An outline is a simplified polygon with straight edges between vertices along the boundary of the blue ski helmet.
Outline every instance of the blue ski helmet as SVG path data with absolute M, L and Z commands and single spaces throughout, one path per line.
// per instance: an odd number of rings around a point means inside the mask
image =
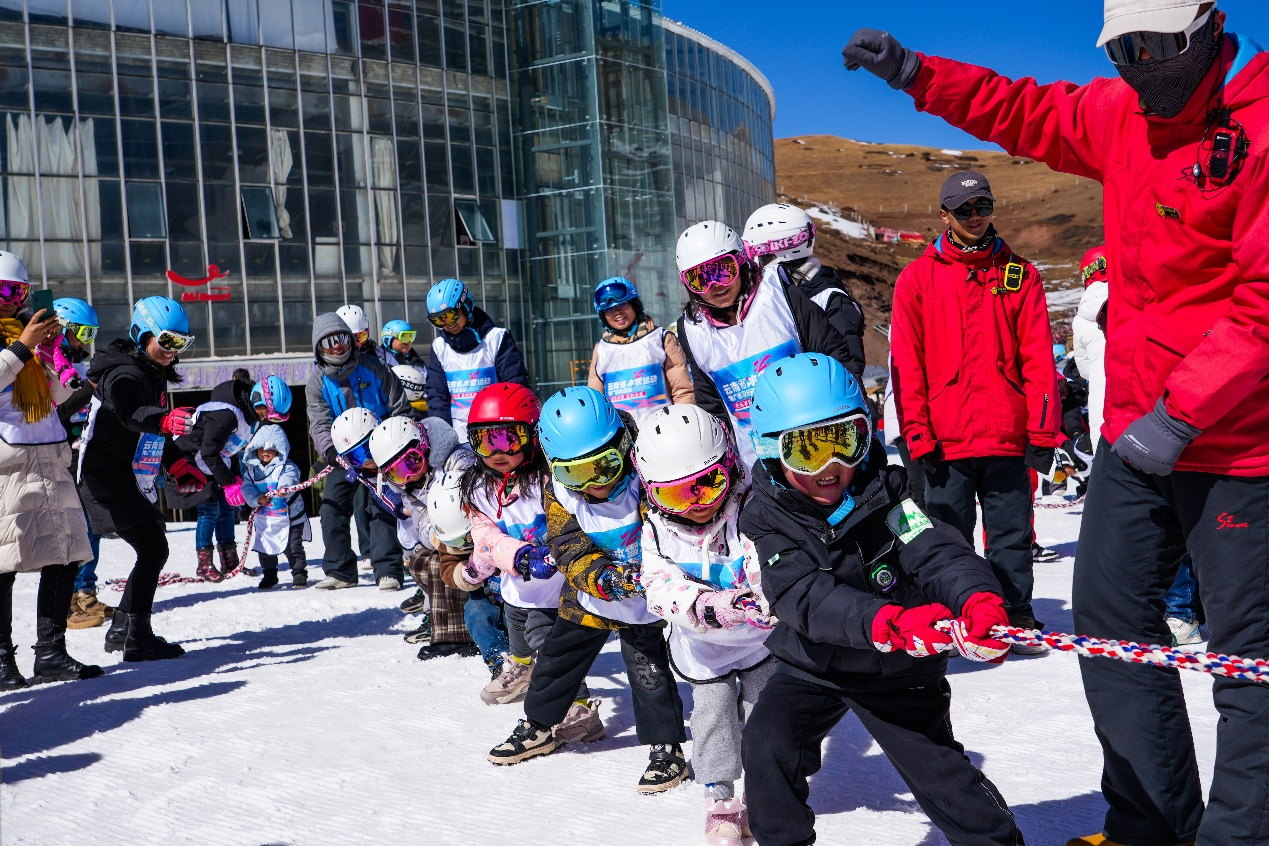
M 447 278 L 438 282 L 429 289 L 426 301 L 429 315 L 438 314 L 451 308 L 462 308 L 469 322 L 473 318 L 474 304 L 471 295 L 464 283 L 457 279 Z
M 757 378 L 750 408 L 751 431 L 758 437 L 774 435 L 786 430 L 838 418 L 850 413 L 867 409 L 863 393 L 856 379 L 836 359 L 817 353 L 799 353 L 770 363 Z
M 1065 345 L 1061 343 L 1054 343 L 1052 346 L 1052 353 L 1056 364 L 1059 363 L 1066 357 L 1067 353 Z
M 598 284 L 594 292 L 593 299 L 595 309 L 597 314 L 620 305 L 637 300 L 640 296 L 636 286 L 624 277 L 617 276 L 606 279 Z
M 100 323 L 97 313 L 89 303 L 77 298 L 60 298 L 55 300 L 53 304 L 56 315 L 63 326 L 70 324 L 85 326 L 99 327 Z
M 265 407 L 269 420 L 284 421 L 289 418 L 289 412 L 292 405 L 292 393 L 289 387 L 281 377 L 274 375 L 270 375 L 253 387 L 251 394 L 251 400 L 253 407 Z
M 553 395 L 543 404 L 538 425 L 539 441 L 547 458 L 552 461 L 578 458 L 597 451 L 610 441 L 623 429 L 624 425 L 612 403 L 600 392 L 587 386 L 571 386 Z
M 410 323 L 404 320 L 396 319 L 389 322 L 383 326 L 381 333 L 381 341 L 383 346 L 388 347 L 393 339 L 403 332 L 414 331 Z
M 188 316 L 182 306 L 175 300 L 161 296 L 151 296 L 138 301 L 134 306 L 130 331 L 131 340 L 139 344 L 143 335 L 148 334 L 159 336 L 164 330 L 188 335 L 190 331 Z

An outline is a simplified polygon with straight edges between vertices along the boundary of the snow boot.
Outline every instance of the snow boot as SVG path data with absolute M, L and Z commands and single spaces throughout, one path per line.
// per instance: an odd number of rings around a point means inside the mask
M 414 614 L 419 613 L 428 608 L 429 602 L 427 594 L 419 587 L 413 595 L 401 603 L 400 607 L 401 611 L 407 614 Z
M 106 631 L 104 648 L 107 653 L 118 652 L 124 650 L 129 628 L 129 622 L 128 615 L 121 613 L 117 613 L 113 616 L 110 628 Z
M 21 674 L 16 664 L 14 648 L 11 643 L 0 643 L 0 691 L 7 691 L 29 687 L 27 681 Z
M 78 597 L 80 605 L 84 610 L 90 613 L 100 613 L 105 619 L 112 619 L 114 612 L 114 608 L 100 601 L 98 597 L 96 588 L 86 590 L 77 592 L 75 595 Z
M 656 744 L 651 747 L 650 758 L 648 766 L 638 783 L 638 792 L 645 795 L 663 792 L 676 786 L 686 779 L 688 772 L 686 759 L 679 744 Z
M 227 578 L 235 574 L 240 565 L 237 547 L 234 542 L 219 544 L 217 548 L 219 553 L 220 565 L 220 571 L 223 578 Z
M 743 799 L 737 798 L 723 801 L 707 797 L 706 816 L 706 843 L 710 846 L 742 846 L 743 829 L 742 820 L 744 809 Z
M 522 719 L 507 740 L 492 749 L 488 754 L 488 760 L 495 765 L 512 765 L 539 756 L 549 754 L 558 748 L 558 744 L 551 729 L 534 723 L 527 719 Z
M 67 653 L 64 632 L 58 632 L 47 639 L 43 638 L 33 646 L 36 655 L 33 673 L 29 683 L 34 684 L 95 678 L 101 676 L 103 672 L 101 666 L 84 664 L 75 660 Z M 44 621 L 40 620 L 36 629 L 45 630 Z
M 418 627 L 404 636 L 404 640 L 408 643 L 412 644 L 421 643 L 430 643 L 432 636 L 432 629 L 430 613 L 424 612 L 420 619 Z
M 257 587 L 260 590 L 268 590 L 274 588 L 278 583 L 278 572 L 276 566 L 271 568 L 263 568 L 263 576 Z
M 601 700 L 593 698 L 585 702 L 573 701 L 562 723 L 554 727 L 554 733 L 558 742 L 562 745 L 567 743 L 594 742 L 603 739 L 605 735 L 605 727 L 598 714 L 598 706 Z
M 293 568 L 292 571 L 292 588 L 305 588 L 308 584 L 308 577 L 306 568 L 297 570 Z
M 429 660 L 434 658 L 451 656 L 470 657 L 480 657 L 480 651 L 473 643 L 456 643 L 428 644 L 421 648 L 416 657 L 420 660 Z
M 169 659 L 178 657 L 186 653 L 179 644 L 170 643 L 153 633 L 151 625 L 151 615 L 128 614 L 128 631 L 123 658 L 124 662 L 134 662 Z
M 82 592 L 77 592 L 72 597 L 70 609 L 66 624 L 69 629 L 84 629 L 103 625 L 105 621 L 105 614 L 95 613 L 85 608 L 81 601 Z
M 505 704 L 521 701 L 527 693 L 533 669 L 533 662 L 532 658 L 522 660 L 513 656 L 509 656 L 504 662 L 502 672 L 481 691 L 480 698 L 486 705 Z
M 196 571 L 197 577 L 207 582 L 218 583 L 222 581 L 224 577 L 215 567 L 212 562 L 213 550 L 210 546 L 196 549 L 198 562 Z

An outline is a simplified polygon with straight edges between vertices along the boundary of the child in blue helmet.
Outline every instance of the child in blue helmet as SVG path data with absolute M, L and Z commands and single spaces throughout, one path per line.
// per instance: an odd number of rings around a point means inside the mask
M 601 393 L 579 385 L 554 394 L 542 407 L 538 430 L 539 442 L 551 465 L 551 485 L 546 488 L 547 539 L 553 561 L 565 578 L 557 617 L 539 651 L 525 701 L 525 715 L 509 738 L 488 753 L 492 764 L 513 764 L 554 751 L 561 743 L 552 728 L 563 722 L 589 669 L 614 629 L 618 634 L 635 704 L 637 738 L 651 747 L 650 761 L 637 786 L 640 793 L 650 794 L 668 790 L 687 778 L 687 764 L 680 744 L 686 739 L 682 702 L 672 675 L 660 619 L 648 609 L 639 584 L 642 527 L 645 509 L 631 454 L 636 431 L 632 418 L 619 413 Z
M 429 416 L 439 418 L 454 426 L 461 440 L 465 440 L 466 420 L 473 398 L 483 388 L 496 382 L 510 382 L 529 387 L 529 381 L 523 358 L 513 337 L 505 328 L 497 327 L 488 315 L 476 306 L 466 286 L 458 279 L 444 279 L 432 286 L 427 296 L 428 320 L 440 330 L 433 339 L 427 370 L 426 400 Z
M 632 282 L 622 277 L 611 277 L 600 282 L 593 295 L 594 306 L 602 328 L 602 339 L 595 345 L 588 377 L 590 387 L 605 394 L 616 407 L 639 418 L 667 404 L 695 404 L 694 391 L 685 356 L 674 334 L 656 326 L 652 317 L 644 312 L 638 290 Z
M 1002 796 L 969 759 L 951 732 L 945 653 L 954 651 L 971 660 L 999 662 L 1008 655 L 1008 645 L 991 637 L 994 626 L 1008 624 L 999 584 L 986 561 L 976 555 L 955 530 L 929 519 L 910 499 L 904 468 L 887 464 L 884 447 L 872 437 L 869 415 L 860 386 L 839 362 L 820 354 L 798 354 L 775 361 L 757 378 L 750 412 L 757 453 L 751 497 L 742 508 L 740 529 L 756 546 L 763 592 L 778 623 L 765 644 L 779 663 L 743 729 L 743 760 L 750 827 L 763 846 L 790 846 L 814 842 L 813 813 L 807 803 L 808 777 L 820 768 L 822 740 L 851 709 L 892 761 L 922 808 L 950 842 L 1017 846 L 1024 841 Z
M 398 319 L 390 321 L 383 326 L 381 333 L 381 344 L 377 353 L 384 364 L 390 368 L 400 365 L 421 365 L 425 363 L 413 346 L 417 337 L 417 332 L 408 321 Z

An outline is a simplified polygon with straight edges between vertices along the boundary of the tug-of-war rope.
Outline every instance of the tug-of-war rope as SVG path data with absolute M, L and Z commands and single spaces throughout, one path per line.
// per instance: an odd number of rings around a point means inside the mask
M 253 507 L 246 521 L 245 536 L 239 558 L 239 566 L 224 575 L 222 580 L 231 578 L 247 570 L 247 563 L 258 507 Z M 309 479 L 291 486 L 280 487 L 270 493 L 276 497 L 285 497 L 312 487 L 332 472 L 334 465 L 325 468 Z M 173 572 L 166 572 L 160 575 L 158 587 L 173 585 L 205 583 L 210 580 L 199 577 L 183 576 Z M 115 591 L 122 592 L 126 585 L 126 579 L 111 579 L 104 583 Z

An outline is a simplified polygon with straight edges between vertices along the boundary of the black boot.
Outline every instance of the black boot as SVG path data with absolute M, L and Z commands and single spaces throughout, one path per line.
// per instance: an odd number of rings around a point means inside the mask
M 48 640 L 42 640 L 34 645 L 35 657 L 34 670 L 30 682 L 34 684 L 95 678 L 102 675 L 102 667 L 95 665 L 86 665 L 75 660 L 67 653 L 64 633 L 58 633 Z
M 179 644 L 169 643 L 164 639 L 154 634 L 151 627 L 151 616 L 147 614 L 128 614 L 128 631 L 123 658 L 124 662 L 135 662 L 176 658 L 186 653 Z
M 0 647 L 0 691 L 5 691 L 26 688 L 28 684 L 26 679 L 21 675 L 16 664 L 14 647 L 9 643 L 2 643 Z
M 129 628 L 129 615 L 120 612 L 114 614 L 111 620 L 111 625 L 105 635 L 105 643 L 104 648 L 107 653 L 118 652 L 124 650 Z
M 307 570 L 305 569 L 295 570 L 293 567 L 292 572 L 292 586 L 295 588 L 307 588 L 308 580 Z
M 263 577 L 257 586 L 259 590 L 268 590 L 274 588 L 278 583 L 278 574 L 276 566 L 275 567 L 263 569 Z

